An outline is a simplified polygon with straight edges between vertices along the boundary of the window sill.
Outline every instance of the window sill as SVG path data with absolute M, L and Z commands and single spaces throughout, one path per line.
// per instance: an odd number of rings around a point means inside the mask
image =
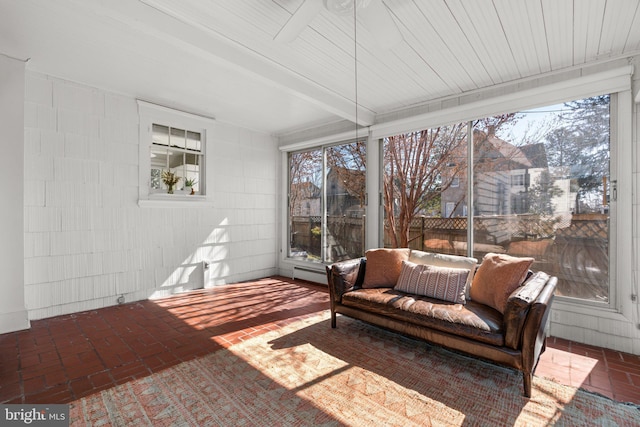
M 186 207 L 213 207 L 213 202 L 209 200 L 206 196 L 179 194 L 152 194 L 146 199 L 139 199 L 137 204 L 141 207 L 157 208 L 160 207 L 164 208 L 169 207 L 183 208 Z
M 610 307 L 604 303 L 600 304 L 595 303 L 583 302 L 582 303 L 578 300 L 563 297 L 557 298 L 557 296 L 553 303 L 553 311 L 561 311 L 584 315 L 593 316 L 620 321 L 629 321 L 629 319 L 621 313 L 615 309 Z

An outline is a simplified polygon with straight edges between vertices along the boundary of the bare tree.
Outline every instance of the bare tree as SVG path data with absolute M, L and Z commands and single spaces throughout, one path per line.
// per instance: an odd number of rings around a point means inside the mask
M 328 167 L 336 174 L 338 179 L 349 194 L 356 196 L 360 202 L 360 206 L 363 207 L 365 202 L 366 186 L 366 141 L 359 141 L 351 143 L 338 145 L 327 150 L 327 159 Z
M 292 153 L 289 157 L 289 177 L 290 181 L 289 188 L 289 203 L 290 217 L 294 217 L 296 208 L 300 205 L 303 200 L 311 196 L 310 191 L 310 187 L 319 187 L 319 179 L 321 179 L 318 175 L 321 170 L 321 150 L 313 150 L 304 152 Z
M 466 123 L 392 136 L 384 140 L 384 159 L 385 163 L 384 180 L 384 207 L 386 215 L 386 223 L 393 247 L 408 247 L 410 224 L 414 217 L 434 198 L 438 197 L 440 192 L 449 187 L 455 175 L 466 168 L 466 159 L 459 155 L 466 140 Z M 449 173 L 441 173 L 446 167 Z
M 467 162 L 467 122 L 393 136 L 384 140 L 384 206 L 386 217 L 386 226 L 393 247 L 406 247 L 409 243 L 409 233 L 412 220 L 422 212 L 426 212 L 456 182 L 460 187 L 459 196 L 455 204 L 459 205 L 464 202 L 466 195 L 466 177 L 469 172 Z M 474 147 L 477 152 L 475 157 L 474 172 L 495 170 L 496 161 L 504 162 L 511 160 L 503 158 L 493 159 L 487 150 L 496 148 L 487 146 L 488 136 L 495 136 L 495 130 L 516 119 L 516 114 L 503 114 L 475 121 L 473 126 L 487 131 L 474 133 Z M 516 151 L 511 154 L 507 153 L 507 157 L 513 157 Z
M 557 127 L 547 135 L 546 147 L 549 154 L 549 161 L 551 166 L 569 166 L 571 170 L 572 188 L 576 196 L 574 204 L 575 213 L 580 213 L 585 209 L 595 209 L 582 203 L 582 199 L 594 194 L 601 195 L 603 191 L 603 177 L 609 176 L 610 100 L 609 94 L 590 98 L 568 102 L 563 105 L 569 110 L 559 115 Z

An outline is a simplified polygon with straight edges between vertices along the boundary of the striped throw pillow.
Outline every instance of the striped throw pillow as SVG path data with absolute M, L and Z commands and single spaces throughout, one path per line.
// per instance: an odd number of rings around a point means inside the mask
M 415 264 L 408 261 L 402 261 L 402 269 L 396 285 L 394 289 L 407 293 L 435 298 L 446 301 L 462 304 L 466 304 L 466 286 L 467 278 L 470 272 L 468 269 L 454 268 Z

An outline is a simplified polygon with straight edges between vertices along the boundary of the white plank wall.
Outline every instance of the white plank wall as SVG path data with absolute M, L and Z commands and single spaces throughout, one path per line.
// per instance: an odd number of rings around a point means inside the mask
M 4 181 L 2 199 L 0 206 L 0 234 L 1 238 L 0 249 L 0 268 L 2 275 L 0 282 L 0 334 L 28 328 L 29 322 L 23 290 L 24 274 L 22 266 L 22 255 L 24 248 L 24 242 L 22 237 L 23 221 L 22 209 L 24 197 L 23 179 L 24 167 L 22 160 L 24 156 L 23 129 L 24 112 L 20 107 L 24 102 L 24 61 L 8 57 L 0 54 L 0 127 L 3 131 L 0 135 L 0 149 L 5 160 L 3 169 Z
M 27 72 L 25 97 L 25 193 L 24 210 L 25 232 L 25 298 L 30 320 L 114 305 L 121 294 L 128 301 L 164 296 L 187 289 L 266 276 L 274 273 L 276 262 L 276 144 L 270 136 L 217 122 L 214 147 L 208 160 L 215 163 L 213 183 L 214 208 L 144 208 L 138 206 L 138 114 L 135 99 L 33 72 Z M 210 264 L 205 275 L 204 262 Z

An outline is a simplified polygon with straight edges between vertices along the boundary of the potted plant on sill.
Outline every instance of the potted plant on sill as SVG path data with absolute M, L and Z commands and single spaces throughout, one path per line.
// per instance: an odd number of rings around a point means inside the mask
M 193 191 L 193 186 L 196 185 L 196 180 L 192 178 L 185 178 L 184 183 L 184 191 L 188 194 L 195 194 L 195 191 Z
M 193 186 L 196 185 L 196 180 L 192 178 L 185 178 L 184 183 L 184 191 L 188 194 L 195 194 L 195 191 L 193 191 Z
M 173 187 L 178 183 L 181 178 L 181 177 L 176 176 L 174 172 L 168 171 L 163 171 L 162 174 L 162 179 L 163 183 L 167 186 L 168 190 L 167 193 L 169 194 L 173 194 Z

